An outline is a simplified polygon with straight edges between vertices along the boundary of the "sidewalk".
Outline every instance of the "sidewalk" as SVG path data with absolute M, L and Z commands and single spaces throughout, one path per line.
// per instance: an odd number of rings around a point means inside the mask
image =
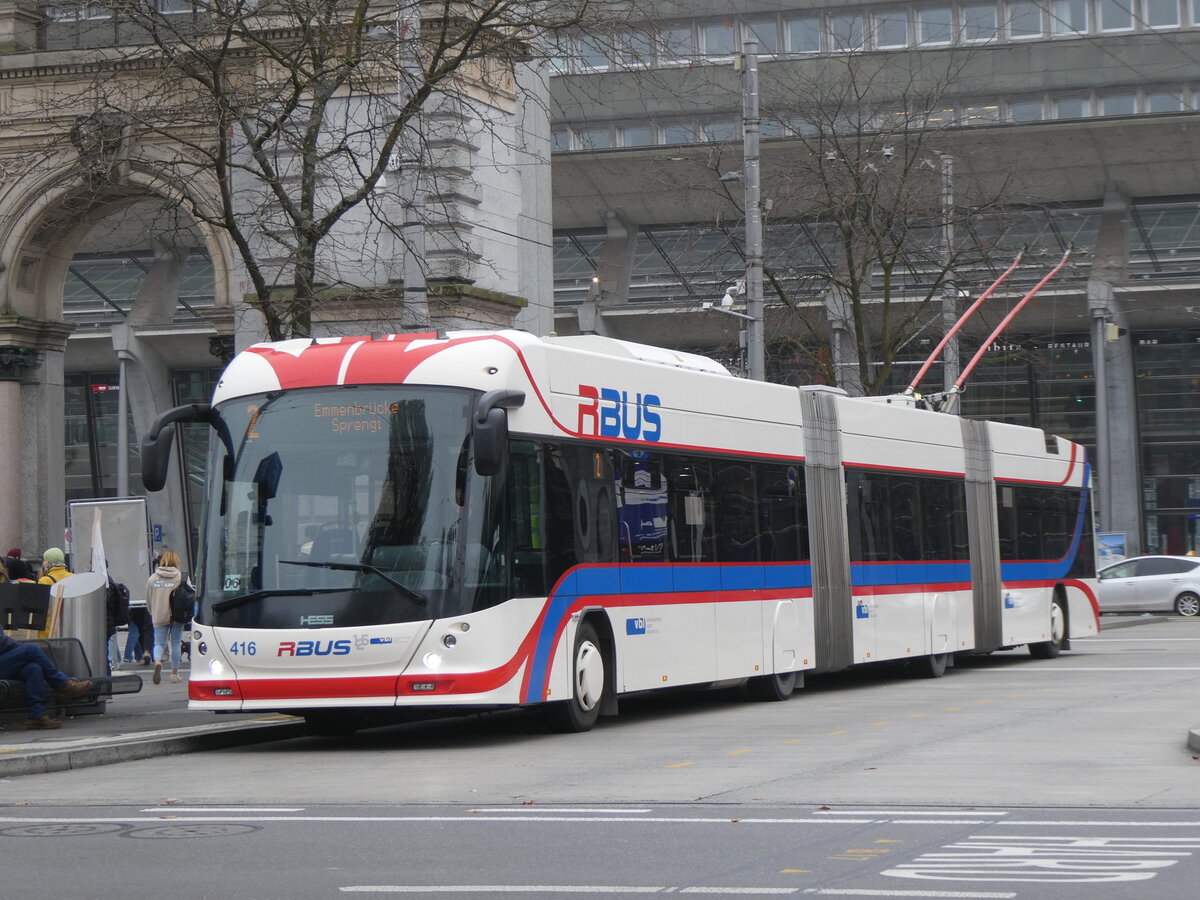
M 303 721 L 290 716 L 256 713 L 225 715 L 187 710 L 187 670 L 180 670 L 185 680 L 173 685 L 165 671 L 161 685 L 151 684 L 152 667 L 138 665 L 113 674 L 142 676 L 143 686 L 140 693 L 117 695 L 107 703 L 104 714 L 66 717 L 61 730 L 33 731 L 23 729 L 24 714 L 0 714 L 0 777 L 50 772 L 290 738 L 306 733 Z

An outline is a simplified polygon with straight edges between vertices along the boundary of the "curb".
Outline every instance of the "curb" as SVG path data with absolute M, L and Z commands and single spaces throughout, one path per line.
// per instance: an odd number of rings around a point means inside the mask
M 36 752 L 10 758 L 0 758 L 0 778 L 23 775 L 48 773 L 193 752 L 222 749 L 288 739 L 310 734 L 304 722 L 265 723 L 167 738 L 134 738 L 114 744 Z
M 1187 744 L 1188 748 L 1194 752 L 1200 753 L 1200 727 L 1190 729 Z
M 1143 615 L 1125 617 L 1101 616 L 1099 630 L 1101 632 L 1113 629 L 1126 628 L 1141 625 L 1169 621 L 1169 617 L 1165 616 Z

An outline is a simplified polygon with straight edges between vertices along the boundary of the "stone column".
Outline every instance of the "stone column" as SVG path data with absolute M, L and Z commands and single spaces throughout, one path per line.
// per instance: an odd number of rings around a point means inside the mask
M 22 422 L 21 395 L 21 382 L 36 363 L 36 354 L 30 349 L 19 346 L 0 346 L 0 424 L 0 457 L 11 476 L 7 481 L 5 502 L 0 503 L 0 553 L 14 545 L 22 546 L 22 472 L 21 429 L 18 423 Z

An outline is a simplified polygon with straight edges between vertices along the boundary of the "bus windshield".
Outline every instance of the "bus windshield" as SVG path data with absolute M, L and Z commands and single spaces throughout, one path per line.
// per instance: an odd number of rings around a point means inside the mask
M 503 479 L 476 476 L 470 454 L 470 413 L 475 396 L 468 391 L 436 388 L 353 386 L 297 390 L 237 398 L 218 408 L 233 439 L 234 458 L 210 467 L 208 528 L 202 549 L 201 620 L 220 626 L 265 628 L 338 627 L 424 620 L 458 615 L 501 602 L 509 580 L 499 543 Z M 227 451 L 214 441 L 219 458 Z

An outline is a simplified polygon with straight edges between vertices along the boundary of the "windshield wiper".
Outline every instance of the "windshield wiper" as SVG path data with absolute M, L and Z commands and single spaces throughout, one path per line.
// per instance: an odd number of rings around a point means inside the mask
M 301 588 L 299 589 L 290 589 L 262 590 L 216 602 L 212 606 L 212 611 L 218 614 L 268 597 L 281 596 L 311 596 L 317 594 L 330 593 L 344 591 L 344 588 L 307 589 Z
M 412 601 L 422 607 L 426 606 L 428 602 L 425 597 L 391 577 L 380 569 L 370 564 L 358 562 L 351 563 L 327 561 L 323 562 L 288 560 L 278 560 L 282 564 L 287 564 L 303 566 L 325 568 L 333 570 L 355 571 L 377 575 L 395 588 Z

